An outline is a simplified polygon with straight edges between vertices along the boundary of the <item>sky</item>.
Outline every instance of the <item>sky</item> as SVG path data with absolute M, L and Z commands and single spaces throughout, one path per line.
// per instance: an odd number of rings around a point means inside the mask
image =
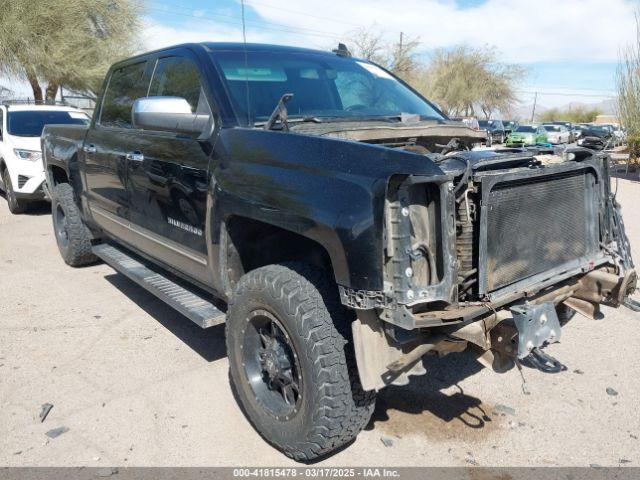
M 635 29 L 634 8 L 640 4 L 638 0 L 304 0 L 296 2 L 285 0 L 245 0 L 246 36 L 248 42 L 271 43 L 326 49 L 333 48 L 351 32 L 361 27 L 381 30 L 389 41 L 396 41 L 401 33 L 420 40 L 419 54 L 426 59 L 435 48 L 448 48 L 461 44 L 476 46 L 489 45 L 497 48 L 501 61 L 523 65 L 528 73 L 518 89 L 523 104 L 531 103 L 534 93 L 538 91 L 538 103 L 547 107 L 564 105 L 570 102 L 595 103 L 609 99 L 615 94 L 615 72 L 620 48 L 633 40 Z M 240 0 L 145 0 L 141 50 L 154 49 L 174 44 L 195 41 L 242 41 L 241 11 Z

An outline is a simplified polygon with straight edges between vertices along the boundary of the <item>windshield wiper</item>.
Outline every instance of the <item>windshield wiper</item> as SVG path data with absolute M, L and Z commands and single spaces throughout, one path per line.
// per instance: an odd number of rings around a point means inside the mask
M 278 102 L 270 117 L 264 125 L 264 130 L 271 130 L 278 120 L 282 126 L 283 130 L 289 132 L 289 127 L 287 121 L 288 113 L 286 107 L 286 103 L 290 101 L 294 97 L 294 93 L 286 93 L 281 96 Z

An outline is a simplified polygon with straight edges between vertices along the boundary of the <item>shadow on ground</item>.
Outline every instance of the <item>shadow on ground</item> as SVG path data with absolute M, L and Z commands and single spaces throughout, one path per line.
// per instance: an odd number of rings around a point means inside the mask
M 467 393 L 458 385 L 462 380 L 478 373 L 483 367 L 472 354 L 460 353 L 441 358 L 430 356 L 423 360 L 428 375 L 412 377 L 409 385 L 388 387 L 379 392 L 375 410 L 366 430 L 375 429 L 383 434 L 399 437 L 409 434 L 421 434 L 433 440 L 458 439 L 473 441 L 485 436 L 500 426 L 501 417 L 491 413 L 491 408 L 484 405 L 481 399 Z M 224 332 L 224 324 L 203 330 L 185 317 L 122 274 L 114 273 L 104 277 L 115 287 L 209 363 L 222 358 L 226 355 Z
M 460 387 L 459 382 L 479 372 L 484 368 L 472 355 L 465 352 L 444 357 L 430 356 L 424 359 L 424 365 L 427 371 L 426 375 L 412 377 L 408 386 L 390 386 L 379 392 L 375 410 L 367 430 L 377 429 L 389 435 L 400 437 L 407 434 L 421 434 L 433 440 L 441 439 L 462 438 L 469 440 L 483 436 L 498 427 L 500 417 L 490 415 L 491 407 L 484 405 L 481 399 L 467 393 Z
M 51 204 L 46 201 L 36 201 L 29 204 L 28 205 L 24 213 L 20 214 L 23 215 L 38 216 L 51 214 Z M 4 191 L 0 191 L 0 197 L 4 201 L 6 201 L 6 195 Z
M 122 274 L 114 273 L 105 277 L 109 282 L 184 343 L 209 363 L 225 357 L 226 353 L 224 330 L 224 324 L 218 325 L 205 329 L 200 328 L 190 320 Z
M 640 183 L 640 167 L 634 166 L 629 167 L 631 168 L 627 172 L 626 166 L 618 165 L 617 168 L 611 170 L 611 176 L 618 179 L 625 180 L 629 181 L 633 183 Z

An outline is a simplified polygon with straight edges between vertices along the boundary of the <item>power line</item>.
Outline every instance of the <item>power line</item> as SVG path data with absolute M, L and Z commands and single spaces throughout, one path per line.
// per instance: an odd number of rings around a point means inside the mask
M 222 14 L 216 14 L 216 17 L 186 13 L 182 11 L 179 12 L 166 7 L 180 7 L 177 5 L 151 0 L 152 3 L 162 6 L 164 8 L 154 7 L 147 7 L 148 10 L 152 10 L 160 13 L 193 18 L 199 20 L 203 20 L 212 22 L 230 24 L 238 26 L 242 26 L 242 20 L 235 16 Z M 251 23 L 260 28 L 275 31 L 287 33 L 314 36 L 337 39 L 342 39 L 341 35 L 331 32 L 300 27 L 296 27 L 264 21 L 254 20 L 246 20 L 247 24 Z M 223 17 L 233 19 L 234 21 L 222 19 L 217 17 Z
M 516 90 L 517 93 L 525 94 L 538 95 L 561 96 L 575 96 L 580 97 L 603 98 L 616 98 L 616 95 L 608 94 L 610 95 L 602 94 L 593 94 L 579 93 L 557 92 L 530 91 L 524 90 Z
M 343 21 L 334 19 L 329 17 L 320 16 L 308 13 L 275 6 L 251 0 L 251 1 L 244 2 L 248 5 L 256 5 L 271 9 L 283 11 L 289 13 L 324 20 L 346 25 L 358 27 L 362 28 L 362 26 L 358 24 Z

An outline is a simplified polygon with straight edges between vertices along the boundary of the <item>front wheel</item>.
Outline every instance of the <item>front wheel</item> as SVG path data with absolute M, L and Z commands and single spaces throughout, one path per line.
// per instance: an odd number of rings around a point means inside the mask
M 88 230 L 81 217 L 80 212 L 76 204 L 72 187 L 67 183 L 62 183 L 54 186 L 51 204 L 54 232 L 59 250 L 65 262 L 70 266 L 79 267 L 97 261 L 97 257 L 91 252 L 91 238 Z
M 5 189 L 5 193 L 9 209 L 12 214 L 21 214 L 26 210 L 26 206 L 25 202 L 18 200 L 15 193 L 8 170 L 5 169 L 2 174 L 2 177 Z
M 301 264 L 268 265 L 250 272 L 240 280 L 227 312 L 226 337 L 232 383 L 240 403 L 250 422 L 265 439 L 289 456 L 300 461 L 308 461 L 325 455 L 354 439 L 369 420 L 375 404 L 375 393 L 363 391 L 358 378 L 352 346 L 349 342 L 351 315 L 340 303 L 335 286 L 320 270 Z

